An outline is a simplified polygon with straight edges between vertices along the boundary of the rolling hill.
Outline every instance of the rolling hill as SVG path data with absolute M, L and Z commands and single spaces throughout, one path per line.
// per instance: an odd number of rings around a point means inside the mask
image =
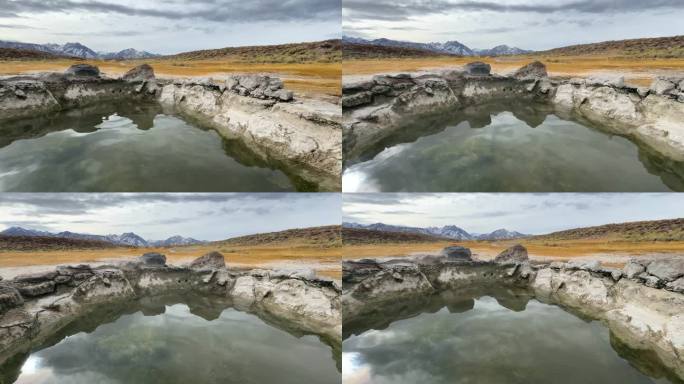
M 341 47 L 341 40 L 332 39 L 323 41 L 285 44 L 277 45 L 269 45 L 234 47 L 229 47 L 217 49 L 202 50 L 180 53 L 175 55 L 167 56 L 165 58 L 176 60 L 226 60 L 247 62 L 254 63 L 331 63 L 340 61 L 342 52 Z
M 451 241 L 448 239 L 419 233 L 393 232 L 358 228 L 342 227 L 342 233 L 343 243 L 346 245 L 371 244 L 395 243 L 417 243 L 440 242 Z
M 266 245 L 310 246 L 331 247 L 339 247 L 342 243 L 340 226 L 332 225 L 334 226 L 327 226 L 304 228 L 290 229 L 282 231 L 256 234 L 237 237 L 211 243 L 218 246 L 243 246 Z
M 7 251 L 49 251 L 72 250 L 101 249 L 113 248 L 121 246 L 105 241 L 77 239 L 51 237 L 45 236 L 14 236 L 0 235 L 0 250 Z
M 392 58 L 432 57 L 445 56 L 445 54 L 440 53 L 424 49 L 416 48 L 403 47 L 381 46 L 368 44 L 350 43 L 345 43 L 343 47 L 343 51 L 342 55 L 343 59 L 367 59 Z
M 542 55 L 559 56 L 619 56 L 632 57 L 655 58 L 680 58 L 684 57 L 684 35 L 679 36 L 635 39 L 609 41 L 587 44 L 574 45 L 537 52 L 536 54 Z
M 43 60 L 64 58 L 68 58 L 75 59 L 74 57 L 63 56 L 46 52 L 27 49 L 8 48 L 4 48 L 0 47 L 0 60 Z
M 642 221 L 603 225 L 597 226 L 578 228 L 550 233 L 550 234 L 535 236 L 530 239 L 535 240 L 555 241 L 564 240 L 581 240 L 632 241 L 684 241 L 684 218 L 650 221 Z

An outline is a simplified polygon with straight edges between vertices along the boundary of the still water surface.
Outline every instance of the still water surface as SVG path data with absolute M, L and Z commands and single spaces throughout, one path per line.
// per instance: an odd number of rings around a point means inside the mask
M 34 192 L 69 191 L 90 192 L 199 191 L 203 192 L 216 191 L 277 191 L 316 190 L 316 186 L 303 181 L 276 161 L 264 160 L 257 156 L 238 139 L 225 140 L 212 130 L 203 129 L 172 114 L 165 114 L 156 103 L 124 103 L 62 112 L 49 116 L 1 124 L 0 129 L 0 191 Z
M 591 127 L 578 120 L 562 119 L 551 111 L 518 106 L 512 106 L 504 110 L 485 107 L 454 116 L 446 122 L 442 120 L 417 122 L 397 132 L 376 145 L 358 159 L 347 159 L 348 166 L 343 173 L 343 191 L 348 192 L 531 192 L 578 191 L 585 192 L 614 191 L 684 191 L 684 164 L 673 162 L 650 153 L 623 137 L 609 134 Z
M 112 322 L 72 334 L 53 345 L 32 353 L 19 365 L 21 370 L 16 383 L 46 384 L 51 383 L 80 384 L 217 383 L 312 383 L 335 384 L 340 382 L 340 376 L 330 348 L 313 336 L 297 337 L 267 324 L 254 315 L 229 308 L 215 313 L 195 315 L 184 303 L 166 306 L 160 313 L 141 311 L 124 315 Z M 11 376 L 11 366 L 0 366 L 0 371 L 6 379 Z
M 583 320 L 559 308 L 532 300 L 528 302 L 499 301 L 486 296 L 473 300 L 433 303 L 422 312 L 404 313 L 398 320 L 374 318 L 374 325 L 366 329 L 360 324 L 352 325 L 353 330 L 343 342 L 343 384 L 476 383 L 522 383 L 590 384 L 619 383 L 624 384 L 669 383 L 676 379 L 655 363 L 633 351 L 628 351 L 598 322 Z M 621 357 L 620 353 L 635 360 L 629 361 Z M 634 366 L 642 366 L 643 373 Z

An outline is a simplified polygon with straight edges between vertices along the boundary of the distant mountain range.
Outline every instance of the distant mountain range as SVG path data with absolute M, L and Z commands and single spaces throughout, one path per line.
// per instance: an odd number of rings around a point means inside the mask
M 121 246 L 144 247 L 164 247 L 188 245 L 203 244 L 207 242 L 180 236 L 173 236 L 165 240 L 146 240 L 134 233 L 130 232 L 124 233 L 120 235 L 115 234 L 107 235 L 97 235 L 77 233 L 66 231 L 55 233 L 43 231 L 21 228 L 23 227 L 10 227 L 0 233 L 0 235 L 9 236 L 36 237 L 49 237 L 67 239 L 95 241 L 101 241 Z
M 513 55 L 531 53 L 531 51 L 505 45 L 500 45 L 490 49 L 473 49 L 455 40 L 445 42 L 421 43 L 406 41 L 393 40 L 384 38 L 369 40 L 357 37 L 343 36 L 342 41 L 348 44 L 356 44 L 413 49 L 417 49 L 437 53 L 448 55 L 465 56 L 492 56 Z
M 68 43 L 62 45 L 56 44 L 40 44 L 6 41 L 0 40 L 0 48 L 6 48 L 30 51 L 34 51 L 46 53 L 57 56 L 74 57 L 86 59 L 102 59 L 119 60 L 138 59 L 159 57 L 159 55 L 144 51 L 139 51 L 131 48 L 116 52 L 97 52 L 86 46 L 78 42 Z
M 480 234 L 470 233 L 459 227 L 454 225 L 450 225 L 441 227 L 425 227 L 427 228 L 390 225 L 382 223 L 375 223 L 366 225 L 362 224 L 345 222 L 342 226 L 348 228 L 365 229 L 378 231 L 391 232 L 410 233 L 426 235 L 455 240 L 502 240 L 529 237 L 530 235 L 523 234 L 519 232 L 502 229 L 498 229 L 490 233 Z

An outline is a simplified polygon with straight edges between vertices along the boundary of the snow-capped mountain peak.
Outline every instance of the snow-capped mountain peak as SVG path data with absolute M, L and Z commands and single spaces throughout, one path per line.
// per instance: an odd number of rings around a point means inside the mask
M 10 236 L 27 236 L 31 237 L 40 236 L 48 236 L 48 237 L 52 235 L 50 232 L 34 230 L 22 228 L 23 227 L 14 226 L 4 230 L 0 233 L 1 235 Z
M 189 245 L 204 244 L 205 242 L 193 238 L 176 235 L 168 238 L 165 240 L 153 241 L 149 241 L 150 244 L 157 247 L 163 247 L 180 246 Z
M 395 40 L 384 38 L 369 40 L 357 37 L 343 36 L 342 41 L 348 44 L 356 44 L 373 45 L 395 47 L 419 49 L 444 54 L 462 56 L 494 56 L 524 54 L 532 52 L 515 47 L 510 47 L 506 45 L 499 45 L 491 49 L 472 49 L 458 41 L 454 40 L 443 42 L 421 43 Z
M 111 243 L 117 245 L 137 247 L 147 247 L 154 246 L 163 247 L 202 244 L 207 243 L 193 238 L 176 235 L 160 241 L 146 240 L 135 233 L 131 232 L 127 232 L 120 235 L 116 234 L 112 234 L 104 236 L 91 234 L 77 233 L 68 231 L 64 231 L 56 233 L 27 229 L 20 227 L 10 227 L 0 232 L 0 235 L 9 236 L 19 236 L 38 237 L 36 236 L 87 240 L 102 241 Z
M 96 52 L 90 48 L 78 42 L 70 42 L 62 45 L 53 43 L 45 44 L 21 43 L 22 42 L 4 41 L 0 40 L 0 48 L 9 48 L 29 50 L 44 52 L 62 56 L 69 56 L 87 59 L 115 59 L 119 60 L 132 59 L 138 59 L 156 57 L 160 56 L 155 54 L 130 48 L 117 52 Z
M 456 240 L 498 240 L 519 238 L 529 236 L 515 231 L 509 231 L 505 229 L 499 229 L 487 234 L 473 234 L 455 225 L 448 225 L 441 227 L 428 227 L 424 228 L 392 225 L 381 223 L 377 223 L 365 225 L 364 224 L 344 222 L 343 227 L 374 230 L 378 231 L 395 232 L 415 233 Z

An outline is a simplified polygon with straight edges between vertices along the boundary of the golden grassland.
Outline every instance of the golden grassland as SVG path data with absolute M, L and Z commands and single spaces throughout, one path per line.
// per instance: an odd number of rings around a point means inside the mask
M 536 60 L 543 62 L 551 76 L 575 76 L 582 77 L 601 72 L 620 72 L 625 74 L 626 79 L 630 84 L 639 85 L 648 85 L 656 74 L 677 71 L 684 71 L 684 58 L 639 58 L 596 56 L 547 56 L 525 55 L 506 57 L 438 57 L 383 59 L 348 59 L 343 61 L 343 75 L 363 75 L 392 72 L 427 70 L 438 68 L 455 67 L 474 61 L 482 61 L 491 65 L 494 73 L 507 73 Z
M 201 76 L 205 77 L 220 76 L 235 73 L 266 73 L 281 76 L 287 88 L 299 93 L 316 95 L 321 94 L 339 96 L 341 92 L 341 81 L 342 63 L 253 63 L 225 60 L 189 60 L 185 61 L 170 59 L 158 59 L 123 61 L 77 61 L 66 59 L 56 59 L 54 60 L 22 60 L 0 61 L 0 75 L 13 75 L 37 72 L 44 72 L 51 71 L 62 72 L 75 63 L 86 63 L 98 66 L 103 73 L 112 76 L 119 76 L 135 66 L 145 63 L 150 64 L 158 77 L 188 77 Z
M 437 252 L 448 245 L 460 245 L 470 248 L 477 257 L 483 259 L 491 259 L 505 249 L 515 244 L 521 244 L 526 247 L 531 258 L 542 259 L 567 260 L 578 257 L 588 257 L 602 255 L 617 255 L 646 256 L 665 253 L 684 254 L 684 241 L 635 242 L 627 241 L 592 240 L 560 241 L 549 241 L 519 239 L 519 240 L 488 242 L 481 241 L 449 242 L 414 243 L 410 244 L 384 244 L 344 245 L 344 259 L 350 259 L 384 257 L 400 257 L 422 252 L 427 253 Z
M 157 252 L 165 254 L 169 264 L 176 264 L 190 261 L 208 252 L 217 250 L 225 255 L 227 265 L 258 267 L 273 264 L 313 265 L 319 275 L 340 279 L 341 275 L 340 261 L 342 257 L 342 247 L 327 247 L 284 245 L 243 246 L 203 245 L 198 246 L 173 247 L 169 248 L 119 248 L 96 250 L 35 251 L 0 251 L 0 268 L 51 265 L 74 263 L 89 263 L 101 261 L 135 258 L 146 252 Z

